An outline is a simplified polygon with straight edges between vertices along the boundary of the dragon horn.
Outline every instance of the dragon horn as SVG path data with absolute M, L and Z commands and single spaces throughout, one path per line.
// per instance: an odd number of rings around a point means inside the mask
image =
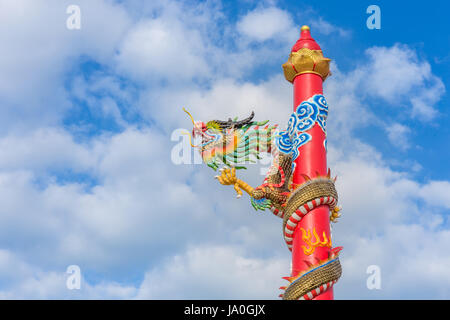
M 191 114 L 183 107 L 183 109 L 182 107 L 183 111 L 187 113 L 191 119 L 192 122 L 195 127 L 195 123 L 193 118 Z

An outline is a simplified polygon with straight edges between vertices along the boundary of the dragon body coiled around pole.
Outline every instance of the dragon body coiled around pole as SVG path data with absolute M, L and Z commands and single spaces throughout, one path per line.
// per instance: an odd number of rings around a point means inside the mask
M 268 209 L 283 220 L 283 236 L 289 250 L 292 250 L 294 233 L 300 221 L 314 209 L 325 204 L 330 210 L 330 221 L 335 222 L 340 215 L 340 209 L 337 205 L 338 197 L 335 187 L 335 179 L 331 178 L 329 169 L 327 175 L 311 177 L 304 175 L 305 182 L 299 186 L 291 182 L 295 168 L 295 159 L 301 155 L 301 147 L 311 141 L 312 136 L 307 132 L 317 124 L 326 133 L 326 120 L 328 113 L 328 105 L 323 95 L 315 95 L 306 101 L 302 102 L 290 116 L 286 130 L 278 131 L 277 125 L 271 126 L 267 124 L 269 120 L 258 122 L 253 120 L 254 112 L 247 118 L 239 121 L 236 119 L 227 121 L 213 120 L 204 123 L 200 121 L 195 122 L 190 113 L 184 110 L 190 117 L 193 124 L 192 138 L 202 140 L 196 145 L 191 142 L 191 146 L 198 149 L 204 162 L 215 171 L 219 170 L 220 174 L 215 176 L 222 185 L 233 185 L 238 197 L 242 197 L 242 190 L 249 194 L 251 203 L 255 210 L 263 210 Z M 330 247 L 328 259 L 318 261 L 314 264 L 305 261 L 310 268 L 292 277 L 284 277 L 289 283 L 282 295 L 283 299 L 306 300 L 312 299 L 332 287 L 339 279 L 342 271 L 339 259 L 340 248 L 331 248 L 331 235 L 328 240 L 324 232 L 322 239 L 313 229 L 313 234 L 302 229 L 302 238 L 310 247 L 302 249 L 307 255 L 312 253 L 317 246 Z M 254 189 L 236 176 L 236 170 L 245 169 L 247 164 L 257 162 L 263 153 L 272 155 L 272 163 L 262 184 Z M 314 237 L 315 241 L 310 240 Z

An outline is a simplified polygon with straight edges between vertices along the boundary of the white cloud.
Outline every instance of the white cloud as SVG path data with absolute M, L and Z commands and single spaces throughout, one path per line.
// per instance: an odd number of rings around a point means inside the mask
M 405 150 L 409 148 L 410 144 L 408 136 L 409 135 L 411 131 L 407 126 L 398 123 L 394 123 L 392 124 L 387 126 L 386 129 L 388 136 L 389 141 L 394 145 L 398 147 L 401 150 Z
M 119 298 L 123 299 L 135 296 L 137 289 L 131 286 L 126 286 L 111 282 L 106 283 L 101 282 L 92 286 L 83 276 L 83 269 L 81 269 L 81 284 L 80 289 L 70 290 L 65 286 L 69 275 L 64 267 L 59 270 L 46 271 L 29 264 L 16 255 L 6 250 L 0 250 L 0 281 L 2 284 L 2 290 L 0 290 L 0 298 L 3 299 L 115 299 Z
M 437 205 L 443 206 L 448 209 L 450 209 L 450 181 L 431 181 L 424 185 L 420 191 L 420 195 L 430 206 Z
M 277 38 L 285 40 L 293 33 L 295 33 L 295 28 L 292 20 L 290 14 L 285 11 L 275 7 L 268 8 L 259 8 L 249 12 L 237 23 L 237 30 L 250 39 L 259 42 Z
M 317 32 L 321 33 L 325 35 L 329 35 L 338 36 L 343 38 L 347 38 L 351 36 L 351 32 L 350 31 L 332 24 L 325 20 L 321 17 L 317 18 L 319 19 L 312 19 L 310 23 L 311 24 L 311 28 L 316 32 Z
M 434 105 L 439 101 L 445 90 L 442 80 L 434 75 L 428 62 L 426 61 L 420 61 L 415 52 L 406 46 L 398 44 L 390 48 L 382 47 L 373 47 L 366 50 L 369 60 L 368 66 L 364 73 L 364 81 L 362 82 L 366 92 L 370 95 L 382 98 L 397 107 L 402 105 L 407 100 L 412 107 L 409 113 L 413 116 L 423 120 L 432 120 L 437 114 Z
M 255 119 L 261 120 L 270 119 L 272 123 L 278 123 L 282 125 L 291 112 L 291 85 L 279 74 L 257 85 L 250 82 L 241 82 L 231 78 L 217 80 L 209 89 L 201 89 L 194 87 L 179 88 L 176 94 L 170 94 L 170 89 L 166 88 L 159 92 L 148 91 L 143 97 L 143 108 L 146 116 L 158 120 L 167 129 L 181 127 L 190 128 L 191 122 L 187 115 L 182 111 L 182 107 L 186 107 L 195 119 L 206 121 L 213 119 L 226 119 L 236 117 L 243 118 L 248 117 L 252 110 L 255 111 Z M 166 107 L 154 110 L 151 105 L 160 105 Z
M 184 253 L 170 258 L 166 263 L 147 273 L 144 280 L 140 286 L 136 298 L 141 299 L 259 299 L 276 299 L 281 292 L 278 287 L 287 283 L 279 276 L 287 274 L 289 267 L 289 262 L 284 259 L 274 257 L 266 258 L 254 258 L 246 256 L 239 247 L 235 248 L 228 246 L 205 246 L 190 248 Z
M 0 154 L 0 168 L 3 170 L 22 170 L 41 171 L 52 170 L 56 171 L 61 169 L 70 168 L 76 172 L 87 171 L 94 166 L 95 160 L 92 153 L 88 147 L 75 143 L 73 137 L 61 128 L 42 127 L 32 132 L 27 132 L 24 134 L 14 133 L 0 137 L 0 149 L 9 151 Z
M 331 106 L 329 121 L 330 140 L 338 143 L 349 137 L 354 129 L 361 128 L 371 125 L 378 127 L 386 132 L 388 140 L 395 146 L 405 151 L 411 147 L 410 136 L 411 130 L 406 124 L 395 122 L 386 122 L 385 118 L 379 116 L 380 111 L 392 113 L 391 118 L 398 117 L 404 121 L 406 115 L 413 120 L 418 119 L 425 122 L 433 119 L 439 114 L 436 105 L 440 100 L 445 91 L 442 80 L 432 73 L 429 63 L 418 58 L 416 52 L 405 45 L 397 44 L 391 47 L 372 47 L 366 50 L 366 60 L 362 60 L 353 70 L 345 73 L 341 71 L 335 63 L 331 63 L 332 76 L 326 80 L 324 87 L 328 101 Z M 371 108 L 372 98 L 381 99 L 383 103 L 380 108 L 380 103 L 376 100 L 377 108 Z
M 153 9 L 150 17 L 143 19 L 131 28 L 121 43 L 116 58 L 118 71 L 142 83 L 150 83 L 153 87 L 160 84 L 161 80 L 171 83 L 172 88 L 182 89 L 198 82 L 211 84 L 211 82 L 228 77 L 237 78 L 244 77 L 257 68 L 272 63 L 279 58 L 279 51 L 288 53 L 291 45 L 298 38 L 298 30 L 294 27 L 290 14 L 277 8 L 257 9 L 250 12 L 234 26 L 226 24 L 221 10 L 211 4 L 200 4 L 193 7 L 180 2 L 174 2 L 166 4 L 159 4 L 157 10 Z M 272 46 L 253 46 L 253 40 L 261 41 L 269 39 L 276 40 Z M 255 37 L 255 33 L 261 22 L 264 29 Z
M 443 255 L 444 249 L 441 244 L 448 242 L 450 234 L 448 230 L 439 230 L 439 228 L 428 228 L 418 224 L 409 225 L 385 225 L 384 232 L 381 236 L 352 238 L 352 246 L 345 246 L 341 260 L 343 264 L 343 278 L 335 288 L 337 297 L 358 299 L 448 299 L 450 278 L 446 271 L 450 264 L 448 256 Z M 368 290 L 366 286 L 366 280 L 369 276 L 366 272 L 366 267 L 375 264 L 381 268 L 381 290 Z
M 52 1 L 52 6 L 46 1 L 15 1 L 13 2 L 2 2 L 2 9 L 0 13 L 0 18 L 8 28 L 3 28 L 0 32 L 0 43 L 2 43 L 2 53 L 0 59 L 0 100 L 2 106 L 0 114 L 2 131 L 8 131 L 14 129 L 23 131 L 36 128 L 41 125 L 53 125 L 59 122 L 71 104 L 67 97 L 64 86 L 65 72 L 75 72 L 71 68 L 82 55 L 107 62 L 114 53 L 114 47 L 129 23 L 126 13 L 117 6 L 105 1 L 78 1 L 82 16 L 82 28 L 78 30 L 67 30 L 66 25 L 66 20 L 69 16 L 65 11 L 72 1 Z
M 155 77 L 167 79 L 175 78 L 188 79 L 195 77 L 201 77 L 207 75 L 210 71 L 210 67 L 205 59 L 206 49 L 202 35 L 198 30 L 192 29 L 186 29 L 184 25 L 175 19 L 169 19 L 160 18 L 142 22 L 131 30 L 122 44 L 118 58 L 119 68 L 123 69 L 140 78 L 151 78 Z

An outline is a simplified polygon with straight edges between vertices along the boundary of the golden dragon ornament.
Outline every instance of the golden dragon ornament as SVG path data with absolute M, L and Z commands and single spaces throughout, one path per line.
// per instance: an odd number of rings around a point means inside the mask
M 327 205 L 330 209 L 330 220 L 335 223 L 340 215 L 340 209 L 337 205 L 338 197 L 335 185 L 335 179 L 331 178 L 330 169 L 325 177 L 318 175 L 314 177 L 304 176 L 305 182 L 300 185 L 293 184 L 292 179 L 294 167 L 294 159 L 297 155 L 292 146 L 298 147 L 301 143 L 308 143 L 304 138 L 307 131 L 293 134 L 290 121 L 286 130 L 280 132 L 277 125 L 270 126 L 267 121 L 254 121 L 254 111 L 249 117 L 242 120 L 230 119 L 226 121 L 212 120 L 207 122 L 195 121 L 192 116 L 187 110 L 183 109 L 189 116 L 193 124 L 191 146 L 198 149 L 205 164 L 220 173 L 215 176 L 220 184 L 233 186 L 239 199 L 245 191 L 250 197 L 251 203 L 255 210 L 263 210 L 268 209 L 282 220 L 283 235 L 288 248 L 292 250 L 293 234 L 300 220 L 315 208 L 321 205 Z M 285 291 L 281 296 L 287 300 L 309 300 L 334 285 L 341 275 L 341 266 L 339 260 L 340 247 L 331 250 L 328 258 L 315 264 L 309 264 L 310 268 L 293 277 L 283 277 L 290 282 L 287 287 L 280 287 Z M 262 184 L 254 188 L 236 176 L 236 172 L 241 169 L 245 169 L 247 164 L 256 162 L 264 153 L 272 156 L 272 162 Z M 314 229 L 312 234 L 303 229 L 302 233 L 303 239 L 307 245 L 302 247 L 306 255 L 311 254 L 316 247 L 323 246 L 331 248 L 331 240 L 324 235 L 320 237 Z M 313 98 L 319 103 L 316 119 L 306 119 L 306 123 L 312 121 L 324 126 L 327 114 L 326 103 L 322 96 Z M 194 145 L 192 140 L 199 140 L 199 143 Z

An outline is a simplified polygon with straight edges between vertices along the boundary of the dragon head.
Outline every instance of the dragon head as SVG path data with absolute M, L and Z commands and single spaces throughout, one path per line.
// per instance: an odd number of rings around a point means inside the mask
M 238 165 L 246 161 L 256 162 L 250 159 L 250 154 L 257 158 L 260 152 L 268 152 L 270 149 L 271 132 L 276 126 L 269 128 L 269 126 L 262 128 L 259 127 L 267 124 L 268 120 L 259 122 L 253 121 L 254 113 L 253 111 L 249 117 L 239 121 L 237 117 L 223 121 L 221 120 L 212 120 L 205 123 L 201 121 L 194 121 L 193 117 L 184 107 L 182 111 L 186 112 L 192 121 L 193 127 L 191 134 L 186 133 L 190 138 L 190 142 L 191 146 L 199 150 L 203 160 L 206 164 L 215 170 L 222 164 L 229 167 L 242 168 L 246 168 Z M 195 138 L 198 143 L 195 145 L 192 143 Z M 263 141 L 265 136 L 267 141 Z M 270 135 L 266 135 L 268 131 Z
M 193 122 L 193 125 L 192 136 L 194 139 L 199 136 L 201 137 L 206 132 L 207 128 L 205 123 L 201 121 L 195 121 L 197 122 Z
M 197 145 L 193 145 L 191 140 L 191 146 L 203 150 L 205 146 L 217 138 L 217 129 L 221 130 L 215 125 L 214 121 L 210 121 L 206 124 L 201 121 L 194 121 L 192 116 L 187 110 L 183 108 L 184 111 L 188 114 L 192 121 L 193 127 L 191 134 L 193 139 L 197 138 L 201 138 L 201 144 Z

